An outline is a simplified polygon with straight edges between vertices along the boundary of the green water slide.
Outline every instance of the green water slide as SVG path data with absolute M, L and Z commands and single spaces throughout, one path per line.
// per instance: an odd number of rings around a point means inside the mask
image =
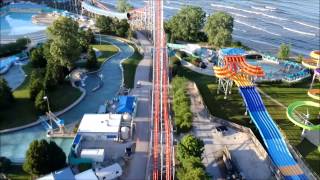
M 311 130 L 320 130 L 320 124 L 316 125 L 311 125 L 305 124 L 303 120 L 301 120 L 301 118 L 296 115 L 295 110 L 297 108 L 303 106 L 308 106 L 313 107 L 320 108 L 320 103 L 311 101 L 296 101 L 288 106 L 287 111 L 287 115 L 288 119 L 296 125 L 304 129 Z

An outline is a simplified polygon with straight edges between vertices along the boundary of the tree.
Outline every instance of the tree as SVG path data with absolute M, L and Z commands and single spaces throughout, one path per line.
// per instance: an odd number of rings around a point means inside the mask
M 289 45 L 282 43 L 280 46 L 278 53 L 278 58 L 281 59 L 287 59 L 289 58 L 290 50 L 290 45 Z
M 86 66 L 89 70 L 90 69 L 97 67 L 98 62 L 97 60 L 95 50 L 94 52 L 93 48 L 90 47 L 87 54 L 87 62 Z
M 30 60 L 32 64 L 33 67 L 36 68 L 44 68 L 46 66 L 47 62 L 45 58 L 43 50 L 44 50 L 42 46 L 41 46 L 39 47 L 38 47 L 32 50 L 30 56 Z
M 46 140 L 42 139 L 43 140 L 35 140 L 30 144 L 28 149 L 26 153 L 26 157 L 25 161 L 23 165 L 23 170 L 33 175 L 41 175 L 50 173 L 50 172 L 58 170 L 66 166 L 66 156 L 60 147 L 55 144 L 55 142 L 50 142 L 49 144 Z
M 30 76 L 30 83 L 29 87 L 30 91 L 29 90 L 30 98 L 31 100 L 35 100 L 36 97 L 39 92 L 44 89 L 44 85 L 43 81 L 45 72 L 43 69 L 36 69 L 34 70 L 33 70 Z
M 201 158 L 202 154 L 204 151 L 204 142 L 196 137 L 192 135 L 188 134 L 189 135 L 184 136 L 179 144 L 178 143 L 177 150 L 177 156 L 180 161 L 187 158 L 188 157 L 192 156 L 196 157 Z
M 130 29 L 130 25 L 126 19 L 123 19 L 119 21 L 120 20 L 116 19 L 114 21 L 115 28 L 116 26 L 115 30 L 115 34 L 118 36 L 122 37 L 126 37 L 128 36 L 128 32 Z
M 14 100 L 13 93 L 12 95 L 11 89 L 8 85 L 6 80 L 0 77 L 0 108 L 8 108 L 10 105 Z
M 95 37 L 93 32 L 91 28 L 89 28 L 85 33 L 86 39 L 87 37 L 87 41 L 90 43 L 88 44 L 91 44 L 95 43 Z
M 113 18 L 112 18 L 108 16 L 107 17 L 105 16 L 98 16 L 98 18 L 96 20 L 96 28 L 97 26 L 100 30 L 100 33 L 112 34 L 113 32 L 114 27 L 113 26 Z
M 44 80 L 44 85 L 47 90 L 53 89 L 54 88 L 59 84 L 60 84 L 64 81 L 66 74 L 65 68 L 64 67 L 53 62 L 49 62 L 47 65 L 46 72 Z
M 11 163 L 10 159 L 9 159 L 5 157 L 0 157 L 0 173 L 6 172 L 9 168 L 11 164 Z
M 133 6 L 128 3 L 127 0 L 118 0 L 117 3 L 117 10 L 121 12 L 128 12 L 128 11 L 133 9 Z
M 44 101 L 45 94 L 44 90 L 40 90 L 40 91 L 37 95 L 35 99 L 34 106 L 35 104 L 35 108 L 38 113 L 43 114 L 47 111 L 48 111 L 47 103 L 45 99 Z
M 296 61 L 301 63 L 302 62 L 304 58 L 303 55 L 299 54 L 301 55 L 298 55 L 297 59 L 298 60 Z
M 53 22 L 53 23 L 47 30 L 49 37 L 52 41 L 50 47 L 51 60 L 55 63 L 64 67 L 66 67 L 70 70 L 73 66 L 75 61 L 79 59 L 81 51 L 81 49 L 79 41 L 79 34 L 78 30 L 79 28 L 78 23 L 70 18 L 66 17 L 59 17 L 58 19 Z
M 222 47 L 231 45 L 232 40 L 233 22 L 233 17 L 227 13 L 223 12 L 219 12 L 217 13 L 213 13 L 215 14 L 209 16 L 205 25 L 204 30 L 208 37 L 208 43 L 217 47 Z
M 79 33 L 79 38 L 78 40 L 81 48 L 81 52 L 86 52 L 88 49 L 90 42 L 89 42 L 87 37 L 86 36 L 86 32 L 82 30 L 80 30 Z
M 185 6 L 174 16 L 170 19 L 166 25 L 165 24 L 168 33 L 169 30 L 170 38 L 171 39 L 177 40 L 194 41 L 198 41 L 199 39 L 199 34 L 204 25 L 206 14 L 201 7 L 189 6 Z

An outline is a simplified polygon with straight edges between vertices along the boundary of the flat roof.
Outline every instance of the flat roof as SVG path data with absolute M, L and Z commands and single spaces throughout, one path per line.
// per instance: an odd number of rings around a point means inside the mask
M 79 126 L 78 131 L 78 133 L 111 133 L 116 133 L 119 131 L 121 120 L 122 115 L 120 114 L 85 114 L 82 119 Z
M 85 171 L 75 175 L 75 180 L 98 180 L 97 176 L 95 174 L 92 169 L 87 170 Z

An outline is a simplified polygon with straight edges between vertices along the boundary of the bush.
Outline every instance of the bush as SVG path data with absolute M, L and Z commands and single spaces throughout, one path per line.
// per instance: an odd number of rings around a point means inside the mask
M 0 172 L 3 173 L 7 171 L 10 167 L 11 166 L 11 162 L 10 159 L 9 159 L 5 157 L 0 157 Z
M 175 77 L 172 82 L 173 103 L 174 121 L 178 133 L 183 132 L 187 132 L 191 130 L 192 126 L 192 113 L 190 109 L 190 100 L 186 93 L 187 80 L 184 78 L 179 77 Z
M 278 57 L 280 59 L 287 59 L 289 58 L 290 50 L 290 45 L 289 45 L 282 43 L 279 48 Z
M 193 157 L 200 158 L 201 160 L 202 154 L 204 151 L 204 142 L 200 139 L 194 136 L 195 135 L 187 134 L 189 135 L 185 135 L 180 142 L 177 147 L 177 156 L 179 161 L 183 162 L 186 158 Z
M 22 50 L 26 49 L 27 44 L 30 43 L 30 39 L 26 38 L 19 38 L 21 39 L 17 39 L 16 42 L 5 44 L 0 44 L 0 57 L 3 57 L 16 54 L 21 52 Z
M 133 9 L 133 6 L 128 3 L 127 0 L 118 0 L 117 5 L 116 7 L 118 11 L 123 12 L 128 12 L 128 11 Z

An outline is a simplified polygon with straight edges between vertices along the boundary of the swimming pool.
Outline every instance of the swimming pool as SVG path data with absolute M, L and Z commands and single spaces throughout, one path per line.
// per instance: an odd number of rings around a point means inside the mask
M 36 14 L 46 12 L 51 12 L 55 10 L 44 5 L 42 5 L 31 3 L 14 3 L 16 4 L 11 4 L 0 9 L 0 21 L 1 31 L 0 36 L 3 38 L 8 36 L 12 36 L 23 35 L 37 32 L 46 29 L 46 25 L 33 24 L 32 21 L 32 16 Z

